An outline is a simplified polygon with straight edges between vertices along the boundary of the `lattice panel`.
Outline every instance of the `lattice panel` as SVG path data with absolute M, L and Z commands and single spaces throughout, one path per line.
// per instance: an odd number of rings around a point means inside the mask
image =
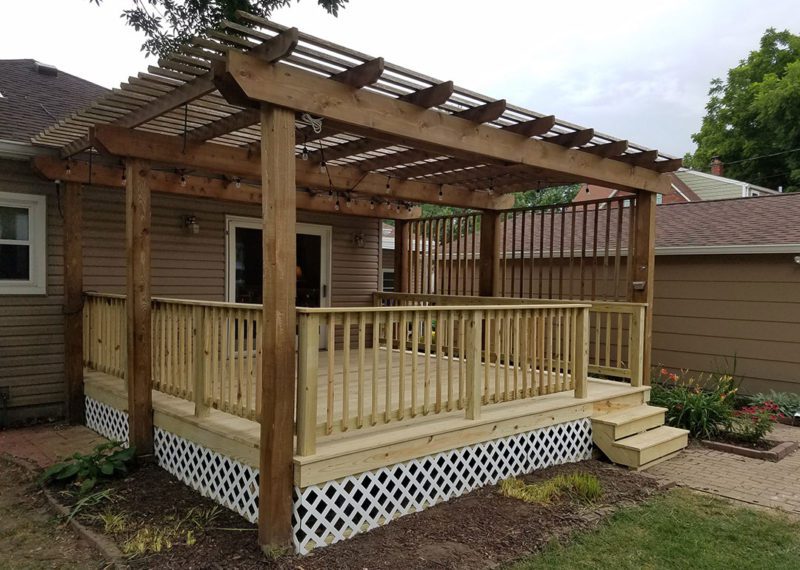
M 205 496 L 241 515 L 249 521 L 255 523 L 258 518 L 258 470 L 159 428 L 155 427 L 154 445 L 156 457 L 159 465 L 181 481 Z
M 122 442 L 127 447 L 129 439 L 129 423 L 128 414 L 91 398 L 85 397 L 85 414 L 86 426 L 96 432 L 102 435 L 110 440 Z
M 592 447 L 591 424 L 590 419 L 582 419 L 421 458 L 319 485 L 310 486 L 303 489 L 295 488 L 293 523 L 295 549 L 303 555 L 315 547 L 331 544 L 386 524 L 394 518 L 422 510 L 437 503 L 462 495 L 484 485 L 495 484 L 503 479 L 559 464 L 590 459 Z

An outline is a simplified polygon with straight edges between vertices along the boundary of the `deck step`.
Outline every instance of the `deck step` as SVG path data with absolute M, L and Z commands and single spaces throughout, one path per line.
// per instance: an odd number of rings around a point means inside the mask
M 688 431 L 668 426 L 661 426 L 614 442 L 612 446 L 619 458 L 626 461 L 618 461 L 633 468 L 639 468 L 655 461 L 665 456 L 676 452 L 688 446 Z M 616 463 L 617 461 L 609 455 Z
M 597 431 L 605 431 L 608 439 L 615 441 L 663 425 L 667 409 L 643 404 L 638 406 L 633 406 L 592 418 L 593 428 Z

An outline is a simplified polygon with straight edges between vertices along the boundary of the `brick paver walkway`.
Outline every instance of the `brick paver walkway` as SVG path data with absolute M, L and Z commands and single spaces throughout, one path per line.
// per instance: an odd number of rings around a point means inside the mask
M 85 453 L 91 452 L 95 446 L 108 440 L 83 426 L 70 426 L 62 424 L 50 424 L 46 425 L 0 431 L 0 455 L 7 454 L 30 462 L 41 467 L 49 466 L 59 460 L 76 452 Z
M 694 444 L 674 458 L 648 469 L 648 473 L 664 481 L 737 500 L 768 507 L 778 508 L 800 515 L 800 450 L 778 462 L 763 461 L 709 449 L 698 444 Z M 800 441 L 800 427 L 777 425 L 769 438 L 778 441 Z

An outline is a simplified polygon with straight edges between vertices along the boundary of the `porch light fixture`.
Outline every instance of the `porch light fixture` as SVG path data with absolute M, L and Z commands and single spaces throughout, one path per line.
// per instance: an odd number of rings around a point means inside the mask
M 184 227 L 186 228 L 187 232 L 194 235 L 199 234 L 200 230 L 200 226 L 195 215 L 188 215 L 184 217 Z
M 353 243 L 355 247 L 360 248 L 365 248 L 365 237 L 363 232 L 357 232 L 353 234 Z

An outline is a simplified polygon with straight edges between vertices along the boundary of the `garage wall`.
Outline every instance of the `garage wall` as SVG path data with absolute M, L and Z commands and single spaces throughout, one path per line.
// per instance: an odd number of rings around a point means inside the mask
M 769 390 L 800 392 L 800 268 L 792 254 L 756 255 L 657 256 L 653 333 L 653 364 L 708 372 L 731 371 L 743 379 L 742 391 L 749 392 Z

